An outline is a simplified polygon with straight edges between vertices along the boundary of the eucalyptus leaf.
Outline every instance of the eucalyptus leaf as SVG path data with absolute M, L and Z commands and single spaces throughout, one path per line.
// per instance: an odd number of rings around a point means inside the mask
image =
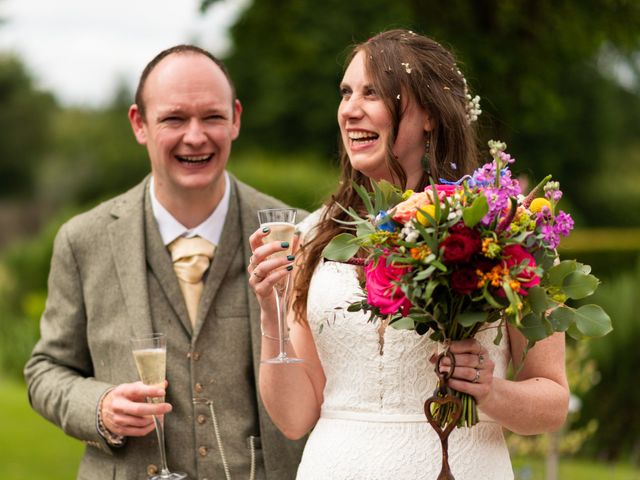
M 549 284 L 553 286 L 562 287 L 563 281 L 565 277 L 571 273 L 575 272 L 578 267 L 577 261 L 573 260 L 564 260 L 550 268 L 547 272 L 546 277 Z
M 402 317 L 400 319 L 390 323 L 390 327 L 391 325 L 394 329 L 403 330 L 412 330 L 415 328 L 415 324 L 414 320 L 410 317 Z
M 483 195 L 478 195 L 474 200 L 472 204 L 468 207 L 464 208 L 463 212 L 463 216 L 464 224 L 469 227 L 472 228 L 481 221 L 484 216 L 488 213 L 489 209 L 488 203 L 486 197 Z
M 460 325 L 464 327 L 470 327 L 478 323 L 482 323 L 482 322 L 486 321 L 486 314 L 482 312 L 472 312 L 468 311 L 460 314 L 457 316 L 457 320 Z
M 537 314 L 542 314 L 552 306 L 549 301 L 545 290 L 538 286 L 534 286 L 529 289 L 527 298 L 532 310 Z
M 527 339 L 531 342 L 535 342 L 546 338 L 548 335 L 547 329 L 541 315 L 530 313 L 522 319 L 520 330 Z
M 323 250 L 323 255 L 327 260 L 344 262 L 352 258 L 358 251 L 359 247 L 355 242 L 356 237 L 354 235 L 346 233 L 341 233 L 336 236 L 327 244 Z
M 612 331 L 612 326 L 610 317 L 600 306 L 593 304 L 580 306 L 576 311 L 576 327 L 582 334 L 588 337 L 601 337 Z
M 565 332 L 573 325 L 576 320 L 576 311 L 570 307 L 564 306 L 560 306 L 552 311 L 548 316 L 549 321 L 556 332 Z
M 369 235 L 375 233 L 375 227 L 368 221 L 364 221 L 362 222 L 358 222 L 356 229 L 356 235 L 359 237 L 364 237 Z
M 599 284 L 599 280 L 595 276 L 583 273 L 579 271 L 571 272 L 563 279 L 562 290 L 569 298 L 576 299 L 580 299 L 588 296 L 594 293 Z

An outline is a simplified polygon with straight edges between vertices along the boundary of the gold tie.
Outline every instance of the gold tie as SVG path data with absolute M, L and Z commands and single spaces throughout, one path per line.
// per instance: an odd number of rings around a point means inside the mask
M 203 283 L 202 278 L 206 270 L 208 269 L 216 247 L 208 241 L 200 237 L 196 236 L 190 238 L 180 237 L 173 241 L 168 247 L 172 257 L 173 265 L 187 308 L 188 313 L 192 326 L 195 326 L 198 307 L 203 287 Z

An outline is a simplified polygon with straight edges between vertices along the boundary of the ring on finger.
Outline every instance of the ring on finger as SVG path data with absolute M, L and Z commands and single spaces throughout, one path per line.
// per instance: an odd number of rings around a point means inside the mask
M 479 366 L 482 366 L 484 362 L 485 358 L 483 354 L 479 354 L 478 356 L 478 360 Z
M 476 372 L 474 379 L 473 378 L 472 383 L 478 383 L 480 378 L 480 369 L 475 368 Z

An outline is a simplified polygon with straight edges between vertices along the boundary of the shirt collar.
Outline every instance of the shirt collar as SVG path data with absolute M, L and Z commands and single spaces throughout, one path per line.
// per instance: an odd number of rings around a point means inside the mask
M 218 246 L 229 207 L 230 192 L 228 175 L 226 171 L 224 173 L 225 184 L 223 196 L 221 200 L 210 216 L 197 226 L 189 230 L 172 216 L 159 201 L 155 195 L 154 188 L 154 180 L 152 175 L 149 184 L 152 212 L 157 222 L 162 240 L 165 246 L 169 244 L 177 238 L 181 236 L 189 238 L 197 235 L 207 240 L 213 244 Z

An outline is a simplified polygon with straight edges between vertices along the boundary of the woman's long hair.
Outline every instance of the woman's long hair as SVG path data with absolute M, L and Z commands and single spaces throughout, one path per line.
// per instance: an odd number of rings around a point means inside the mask
M 406 95 L 409 102 L 414 101 L 432 118 L 433 130 L 425 134 L 426 156 L 429 162 L 415 190 L 422 190 L 428 185 L 430 176 L 437 182 L 440 178 L 456 180 L 476 168 L 478 155 L 475 130 L 468 118 L 468 103 L 466 82 L 452 54 L 435 41 L 407 30 L 396 29 L 384 32 L 353 48 L 345 63 L 345 70 L 358 52 L 363 52 L 366 73 L 375 90 L 384 103 L 392 120 L 392 132 L 387 147 L 386 164 L 396 184 L 406 189 L 407 175 L 400 163 L 393 153 L 393 148 L 403 113 L 400 98 Z M 364 205 L 353 187 L 353 182 L 371 191 L 370 179 L 352 167 L 343 143 L 340 141 L 341 178 L 337 190 L 325 204 L 326 208 L 313 232 L 302 247 L 302 261 L 296 278 L 294 308 L 298 318 L 305 318 L 308 290 L 312 275 L 322 256 L 323 249 L 343 228 L 336 220 L 350 220 L 338 205 L 349 206 L 363 213 Z

